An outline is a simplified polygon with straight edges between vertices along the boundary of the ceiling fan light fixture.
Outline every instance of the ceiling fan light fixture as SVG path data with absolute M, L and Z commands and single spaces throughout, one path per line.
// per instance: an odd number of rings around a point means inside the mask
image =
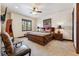
M 33 15 L 36 15 L 38 13 L 36 12 L 32 12 Z

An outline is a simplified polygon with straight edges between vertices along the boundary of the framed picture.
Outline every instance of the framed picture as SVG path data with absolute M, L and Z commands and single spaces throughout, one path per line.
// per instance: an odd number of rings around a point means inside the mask
M 43 20 L 43 27 L 47 28 L 45 27 L 51 27 L 51 18 Z

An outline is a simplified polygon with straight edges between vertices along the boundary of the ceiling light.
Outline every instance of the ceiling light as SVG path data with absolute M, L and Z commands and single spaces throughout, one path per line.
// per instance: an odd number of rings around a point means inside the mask
M 18 8 L 18 6 L 15 6 L 15 8 Z

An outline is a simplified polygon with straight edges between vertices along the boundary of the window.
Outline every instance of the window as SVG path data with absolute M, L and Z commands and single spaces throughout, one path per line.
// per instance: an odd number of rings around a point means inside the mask
M 30 20 L 22 19 L 22 31 L 31 31 L 32 29 L 32 21 Z

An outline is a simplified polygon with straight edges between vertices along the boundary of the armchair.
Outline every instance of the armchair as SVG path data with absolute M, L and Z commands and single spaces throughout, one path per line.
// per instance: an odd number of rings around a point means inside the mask
M 23 56 L 27 54 L 28 52 L 30 57 L 31 53 L 31 49 L 27 46 L 22 44 L 22 41 L 17 43 L 15 43 L 13 44 L 9 35 L 7 32 L 5 32 L 1 34 L 2 36 L 2 40 L 4 44 L 4 52 L 5 52 L 7 56 Z M 20 44 L 20 45 L 19 46 L 19 44 Z

